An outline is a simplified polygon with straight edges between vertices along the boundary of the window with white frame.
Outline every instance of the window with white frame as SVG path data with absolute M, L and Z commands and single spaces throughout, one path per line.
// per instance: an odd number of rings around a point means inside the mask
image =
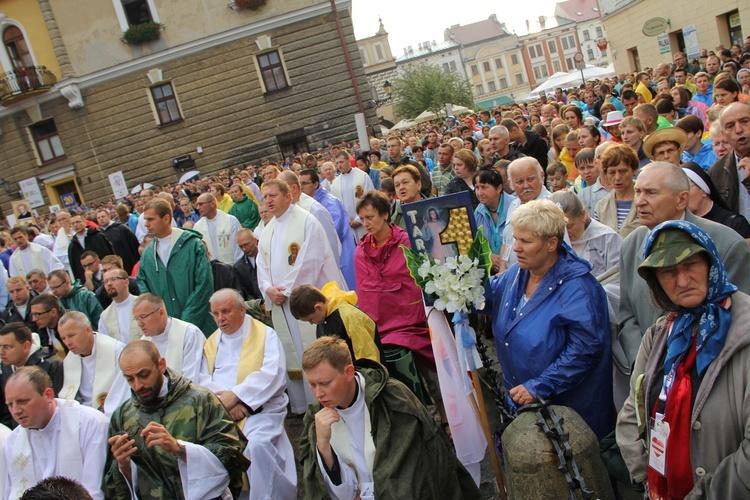
M 508 88 L 507 87 L 507 81 L 505 77 L 499 79 L 500 87 L 502 89 Z
M 484 63 L 483 61 L 483 66 L 484 72 L 490 72 L 492 71 L 491 66 L 489 61 L 485 61 Z
M 554 72 L 560 72 L 562 71 L 560 61 L 558 60 L 554 60 L 553 63 L 553 68 Z
M 518 62 L 518 58 L 517 54 L 512 54 L 511 57 L 511 61 L 512 65 L 517 65 L 519 61 Z
M 596 33 L 597 38 L 599 38 L 603 37 L 603 31 L 601 27 L 599 26 L 595 27 Z
M 450 64 L 450 71 L 452 72 L 456 72 L 457 70 L 456 62 L 454 61 L 450 61 L 449 66 Z
M 471 68 L 471 72 L 473 76 L 475 76 L 479 74 L 478 67 L 477 65 L 472 65 Z
M 503 63 L 501 58 L 496 58 L 495 61 L 495 65 L 496 69 L 502 69 L 503 67 Z
M 575 49 L 577 46 L 574 35 L 570 35 L 566 38 L 568 38 L 568 42 L 569 46 L 571 49 Z
M 544 56 L 543 49 L 541 44 L 536 44 L 538 45 L 533 45 L 529 47 L 529 54 L 532 59 L 542 57 Z
M 150 22 L 154 22 L 159 23 L 160 21 L 155 7 L 154 0 L 112 0 L 116 15 L 122 31 L 127 31 L 130 27 Z
M 551 54 L 553 54 L 557 53 L 557 46 L 555 41 L 553 40 L 551 40 L 547 42 L 548 46 L 548 49 Z
M 568 70 L 570 70 L 574 68 L 574 66 L 572 58 L 566 58 L 565 60 Z
M 590 35 L 589 30 L 583 30 L 583 35 L 584 41 L 589 41 L 590 39 Z
M 563 37 L 561 40 L 561 45 L 562 43 L 563 50 L 568 50 L 569 48 L 567 37 Z
M 546 64 L 542 65 L 536 66 L 533 69 L 536 80 L 537 79 L 545 78 L 549 76 L 548 70 Z
M 483 95 L 484 93 L 484 88 L 482 84 L 478 84 L 475 86 L 476 94 L 479 95 Z
M 595 58 L 594 52 L 592 47 L 588 47 L 587 52 L 588 61 L 589 60 L 594 60 Z
M 488 91 L 491 92 L 492 92 L 496 91 L 496 85 L 494 81 L 489 81 L 488 84 Z
M 375 55 L 376 62 L 382 62 L 386 60 L 386 54 L 384 46 L 382 42 L 377 42 L 372 45 Z
M 359 47 L 359 51 L 363 66 L 365 67 L 369 65 L 369 60 L 368 58 L 366 49 L 363 47 Z
M 518 73 L 514 76 L 516 76 L 516 81 L 518 85 L 522 85 L 524 82 L 524 78 L 522 73 Z
M 289 83 L 281 54 L 279 50 L 273 50 L 256 55 L 256 59 L 264 87 L 264 92 L 267 93 L 284 89 L 289 87 Z

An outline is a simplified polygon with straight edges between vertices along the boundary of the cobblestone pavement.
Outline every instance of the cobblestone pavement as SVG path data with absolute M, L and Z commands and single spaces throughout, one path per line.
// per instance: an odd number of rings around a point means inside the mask
M 485 500 L 500 498 L 493 468 L 489 453 L 491 451 L 488 447 L 488 452 L 481 464 L 481 482 L 480 486 L 481 498 Z M 289 415 L 285 422 L 285 426 L 295 452 L 295 458 L 297 458 L 300 437 L 302 430 L 302 416 Z M 498 425 L 500 420 L 500 414 L 494 402 L 494 398 L 493 394 L 485 384 L 483 384 L 483 392 L 488 418 L 491 433 L 494 433 L 495 429 Z M 297 459 L 298 487 L 297 499 L 304 499 L 304 487 L 302 483 L 302 470 Z M 484 341 L 488 348 L 488 352 L 495 363 L 493 368 L 498 369 L 494 348 L 491 341 Z M 480 377 L 483 372 L 480 368 Z

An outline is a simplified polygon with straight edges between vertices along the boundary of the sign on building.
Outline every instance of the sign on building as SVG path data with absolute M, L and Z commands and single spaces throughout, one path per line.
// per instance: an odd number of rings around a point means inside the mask
M 670 49 L 669 34 L 664 33 L 657 36 L 658 47 L 659 49 L 659 53 L 662 54 L 670 53 Z
M 44 199 L 41 192 L 36 178 L 33 177 L 28 179 L 24 180 L 19 183 L 21 190 L 23 194 L 23 198 L 29 202 L 32 208 L 36 208 L 45 205 Z
M 698 41 L 698 37 L 696 28 L 694 23 L 683 28 L 683 35 L 685 43 L 685 51 L 688 58 L 698 58 L 700 55 L 700 46 Z

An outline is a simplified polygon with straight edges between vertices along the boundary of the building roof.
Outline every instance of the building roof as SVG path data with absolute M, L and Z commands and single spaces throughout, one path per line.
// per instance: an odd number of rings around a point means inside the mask
M 566 1 L 557 3 L 555 15 L 561 17 L 577 22 L 590 20 L 600 17 L 600 12 L 597 0 L 568 0 Z
M 418 48 L 416 51 L 410 46 L 404 49 L 405 54 L 395 58 L 397 63 L 403 63 L 412 59 L 416 59 L 460 47 L 457 43 L 450 41 L 437 42 L 433 40 L 432 42 L 426 42 L 423 44 L 419 44 Z
M 510 36 L 504 25 L 499 22 L 496 15 L 492 14 L 488 19 L 463 26 L 459 25 L 454 25 L 445 30 L 445 40 L 452 40 L 461 45 L 467 45 L 484 40 L 492 39 L 496 38 Z

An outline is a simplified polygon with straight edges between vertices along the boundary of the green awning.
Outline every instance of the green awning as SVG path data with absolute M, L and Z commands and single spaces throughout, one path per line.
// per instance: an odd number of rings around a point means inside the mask
M 501 95 L 492 98 L 479 101 L 475 101 L 476 107 L 486 109 L 490 109 L 495 106 L 500 106 L 513 104 L 515 101 L 507 95 Z

